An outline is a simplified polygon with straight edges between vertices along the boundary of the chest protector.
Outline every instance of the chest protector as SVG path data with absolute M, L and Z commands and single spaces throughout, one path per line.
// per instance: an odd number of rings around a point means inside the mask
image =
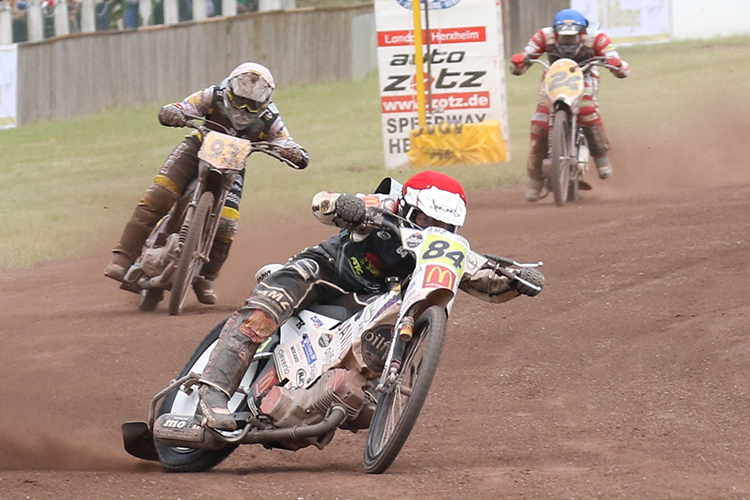
M 400 239 L 388 230 L 373 230 L 363 241 L 353 241 L 347 232 L 342 232 L 342 243 L 336 257 L 336 266 L 340 284 L 348 290 L 360 293 L 382 293 L 387 291 L 386 278 L 394 276 L 403 279 L 413 271 L 415 264 L 413 256 L 402 248 Z

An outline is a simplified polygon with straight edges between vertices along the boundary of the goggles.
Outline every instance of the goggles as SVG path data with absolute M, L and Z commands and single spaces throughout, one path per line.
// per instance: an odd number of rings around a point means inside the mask
M 244 109 L 251 113 L 257 113 L 263 109 L 266 104 L 264 101 L 259 101 L 235 95 L 231 89 L 227 89 L 226 93 L 232 106 L 238 109 Z

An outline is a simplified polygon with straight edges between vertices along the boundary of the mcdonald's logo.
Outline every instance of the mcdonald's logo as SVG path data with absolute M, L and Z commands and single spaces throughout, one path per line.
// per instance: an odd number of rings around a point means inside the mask
M 444 288 L 453 289 L 456 277 L 456 274 L 448 268 L 442 266 L 430 264 L 426 266 L 423 287 Z

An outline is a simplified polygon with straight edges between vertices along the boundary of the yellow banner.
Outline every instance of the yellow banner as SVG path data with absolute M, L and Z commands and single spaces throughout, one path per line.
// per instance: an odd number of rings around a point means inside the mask
M 508 160 L 507 151 L 499 119 L 485 122 L 466 124 L 444 123 L 416 128 L 410 132 L 410 149 L 408 153 L 410 164 L 415 167 L 482 164 L 504 162 Z

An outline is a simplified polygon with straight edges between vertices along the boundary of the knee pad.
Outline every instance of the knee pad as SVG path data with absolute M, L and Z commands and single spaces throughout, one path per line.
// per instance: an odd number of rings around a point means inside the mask
M 238 330 L 241 334 L 248 338 L 255 344 L 260 344 L 270 337 L 278 327 L 277 322 L 263 311 L 259 309 L 249 309 L 249 311 L 234 313 L 240 315 L 238 321 L 239 325 Z
M 236 234 L 238 227 L 239 212 L 235 209 L 226 206 L 223 207 L 217 230 L 216 237 L 217 240 L 225 242 L 231 242 Z
M 593 157 L 601 156 L 607 153 L 610 148 L 603 126 L 598 124 L 591 126 L 581 126 L 587 141 L 590 151 Z
M 172 207 L 179 197 L 179 193 L 172 189 L 173 183 L 166 177 L 161 175 L 156 178 L 154 183 L 146 192 L 139 204 L 148 211 L 158 214 L 160 217 L 166 214 Z

